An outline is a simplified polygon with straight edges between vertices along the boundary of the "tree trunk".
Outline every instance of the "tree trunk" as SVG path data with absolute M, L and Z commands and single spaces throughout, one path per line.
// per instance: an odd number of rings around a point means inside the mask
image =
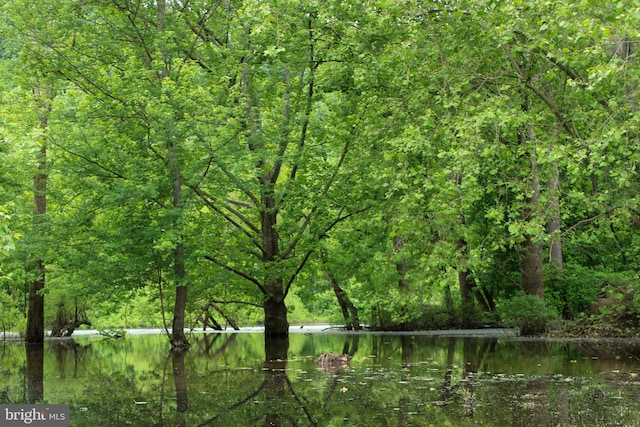
M 174 315 L 172 325 L 172 336 L 171 341 L 173 349 L 188 349 L 190 345 L 187 339 L 184 331 L 185 325 L 185 310 L 187 298 L 187 286 L 181 285 L 176 288 L 176 297 L 174 309 Z
M 210 308 L 219 313 L 234 330 L 239 330 L 240 328 L 237 322 L 231 317 L 214 301 L 210 301 L 208 305 L 202 308 L 202 313 L 196 318 L 196 323 L 202 322 L 204 331 L 207 327 L 211 327 L 216 330 L 221 330 L 226 329 L 226 324 L 224 328 L 218 323 L 211 313 Z
M 335 277 L 331 271 L 327 271 L 327 275 L 330 281 L 345 320 L 346 330 L 360 330 L 360 323 L 357 309 L 353 304 L 345 291 L 339 285 Z
M 29 288 L 28 304 L 27 327 L 25 339 L 30 343 L 44 342 L 44 298 L 42 291 L 45 285 L 45 268 L 43 260 L 37 260 L 35 270 L 39 277 L 31 282 Z
M 552 175 L 547 185 L 549 192 L 549 198 L 548 211 L 550 216 L 547 225 L 547 232 L 550 236 L 549 263 L 559 269 L 563 269 L 563 255 L 561 235 L 561 221 L 559 195 L 559 171 L 556 163 L 552 164 Z
M 522 287 L 525 294 L 537 296 L 544 300 L 544 291 L 542 261 L 542 243 L 535 240 L 537 236 L 527 233 L 522 244 L 522 259 L 521 263 L 522 283 Z M 531 169 L 531 196 L 526 197 L 525 201 L 524 218 L 524 222 L 533 222 L 540 209 L 540 183 L 537 163 L 534 150 L 530 153 Z M 529 133 L 529 141 L 535 140 L 535 136 L 531 127 Z
M 447 311 L 447 313 L 451 316 L 453 316 L 454 312 L 454 305 L 450 287 L 448 283 L 446 283 L 444 289 L 444 300 Z
M 523 258 L 521 266 L 523 291 L 529 295 L 535 295 L 544 300 L 544 290 L 542 272 L 542 245 L 533 241 L 533 236 L 527 235 L 524 243 L 523 244 Z
M 42 342 L 44 339 L 44 297 L 42 292 L 45 285 L 45 263 L 43 259 L 37 259 L 35 262 L 34 274 L 35 278 L 30 284 L 29 288 L 26 342 Z M 40 233 L 44 232 L 40 228 L 47 208 L 46 201 L 48 173 L 47 172 L 47 145 L 45 140 L 43 140 L 36 157 L 38 165 L 38 171 L 34 178 L 33 186 L 34 194 L 34 233 Z M 50 105 L 47 101 L 42 99 L 42 94 L 40 88 L 35 88 L 34 93 L 36 100 L 40 105 L 41 110 L 40 121 L 40 127 L 44 133 L 48 125 L 48 118 L 47 114 L 50 109 Z
M 409 290 L 409 283 L 406 279 L 407 269 L 407 265 L 405 260 L 398 260 L 396 263 L 396 270 L 399 276 L 398 283 L 399 288 L 403 290 Z M 394 249 L 394 255 L 401 253 L 404 248 L 404 239 L 400 236 L 395 236 L 392 238 Z
M 264 316 L 265 336 L 282 339 L 288 338 L 289 326 L 287 315 L 287 308 L 284 299 L 284 295 L 281 293 L 278 295 L 271 294 L 266 296 L 266 298 L 263 304 Z
M 175 247 L 173 264 L 175 279 L 177 283 L 174 310 L 174 315 L 172 325 L 172 337 L 171 341 L 174 349 L 188 349 L 190 345 L 184 333 L 185 325 L 185 315 L 187 298 L 186 269 L 184 259 L 184 246 L 182 241 L 178 241 Z M 174 208 L 180 208 L 182 204 L 181 197 L 181 182 L 179 165 L 175 165 L 172 169 L 174 184 L 174 204 Z M 174 228 L 181 228 L 180 221 L 176 220 L 174 223 Z M 177 147 L 172 148 L 177 149 Z
M 184 245 L 182 241 L 182 227 L 181 218 L 177 217 L 173 221 L 172 228 L 178 231 L 179 240 L 175 244 L 173 258 L 174 279 L 176 283 L 176 291 L 171 337 L 172 349 L 180 351 L 188 349 L 190 345 L 184 333 L 185 325 L 185 314 L 187 298 L 186 271 L 184 259 Z M 168 131 L 166 144 L 167 154 L 167 160 L 172 188 L 172 205 L 173 209 L 181 212 L 183 204 L 182 197 L 182 177 L 178 138 L 166 129 Z M 167 0 L 157 0 L 157 10 L 156 24 L 158 33 L 162 34 L 164 30 L 164 20 L 166 16 Z M 162 86 L 163 82 L 169 75 L 169 67 L 165 61 L 159 79 L 159 85 Z M 162 56 L 161 60 L 166 61 L 167 57 Z
M 178 241 L 174 255 L 174 273 L 179 284 L 176 288 L 176 295 L 174 309 L 174 315 L 172 325 L 172 332 L 171 341 L 173 349 L 178 350 L 187 350 L 190 346 L 184 332 L 185 324 L 185 313 L 187 298 L 187 287 L 184 283 L 186 272 L 183 259 L 183 244 Z
M 276 200 L 274 192 L 274 185 L 271 181 L 271 174 L 265 174 L 260 179 L 263 188 L 261 196 L 262 209 L 260 213 L 261 225 L 261 235 L 263 256 L 262 260 L 265 266 L 266 273 L 263 280 L 265 297 L 263 307 L 265 318 L 265 335 L 274 338 L 288 339 L 289 327 L 287 316 L 287 308 L 285 302 L 284 285 L 282 277 L 276 277 L 281 273 L 273 268 L 280 256 L 279 238 L 277 228 L 277 217 Z
M 474 301 L 472 297 L 475 284 L 470 277 L 470 271 L 465 269 L 458 271 L 458 279 L 461 297 L 462 303 L 469 305 L 473 305 L 473 301 Z
M 467 268 L 463 266 L 458 266 L 458 279 L 461 298 L 463 304 L 469 305 L 473 305 L 472 291 L 475 286 L 475 282 L 470 277 L 470 272 Z M 456 243 L 457 248 L 460 254 L 461 258 L 466 258 L 467 248 L 467 242 L 461 238 Z
M 493 300 L 492 295 L 487 289 L 481 286 L 475 286 L 474 292 L 476 300 L 482 309 L 484 311 L 488 312 L 495 311 L 495 304 Z
M 75 301 L 75 310 L 73 316 L 68 315 L 66 310 L 64 301 L 61 301 L 58 305 L 58 310 L 57 315 L 51 330 L 51 337 L 70 337 L 79 326 L 84 325 L 91 325 L 91 323 L 88 319 L 84 310 L 79 310 L 78 308 L 77 301 Z

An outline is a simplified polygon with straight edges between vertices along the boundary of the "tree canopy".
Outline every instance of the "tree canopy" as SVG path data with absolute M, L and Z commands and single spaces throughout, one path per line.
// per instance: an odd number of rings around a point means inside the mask
M 147 315 L 171 329 L 174 348 L 189 347 L 183 329 L 211 316 L 264 323 L 267 335 L 286 337 L 293 308 L 309 311 L 306 317 L 386 328 L 461 326 L 505 322 L 505 310 L 523 298 L 534 298 L 547 308 L 529 311 L 573 318 L 586 312 L 606 283 L 621 282 L 636 290 L 635 262 L 640 252 L 638 190 L 637 48 L 640 8 L 632 2 L 605 4 L 592 1 L 336 1 L 101 0 L 97 1 L 9 0 L 2 7 L 0 159 L 5 166 L 0 173 L 0 282 L 13 319 L 28 309 L 19 302 L 46 295 L 46 320 L 61 303 L 85 310 L 97 319 L 139 297 L 155 308 Z

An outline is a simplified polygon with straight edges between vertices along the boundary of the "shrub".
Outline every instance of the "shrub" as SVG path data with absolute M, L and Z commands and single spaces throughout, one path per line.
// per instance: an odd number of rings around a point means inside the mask
M 612 273 L 587 267 L 567 263 L 563 269 L 558 269 L 548 265 L 545 269 L 545 296 L 548 304 L 553 305 L 565 320 L 574 319 L 587 312 L 596 300 L 603 283 L 607 281 L 625 282 L 628 274 L 620 273 Z
M 542 300 L 535 296 L 519 293 L 511 298 L 503 301 L 497 309 L 504 327 L 516 327 L 520 329 L 520 334 L 526 336 L 539 334 L 548 331 L 550 323 L 559 318 L 557 311 L 552 306 L 547 304 Z
M 3 291 L 0 291 L 0 336 L 1 340 L 7 332 L 18 332 L 21 336 L 26 330 L 26 320 L 23 314 L 17 307 L 17 305 L 11 296 L 7 293 Z

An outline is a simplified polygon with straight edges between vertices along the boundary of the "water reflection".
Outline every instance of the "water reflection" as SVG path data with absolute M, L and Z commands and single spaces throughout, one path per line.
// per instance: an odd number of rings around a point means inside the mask
M 226 426 L 267 425 L 396 425 L 400 426 L 445 425 L 639 425 L 640 404 L 635 397 L 640 389 L 639 342 L 605 341 L 557 341 L 362 334 L 292 334 L 287 341 L 265 341 L 261 334 L 209 333 L 192 336 L 192 348 L 186 353 L 171 353 L 163 336 L 128 336 L 123 340 L 108 340 L 98 337 L 81 337 L 74 340 L 49 341 L 39 346 L 6 343 L 0 352 L 2 382 L 0 398 L 3 403 L 45 402 L 70 404 L 72 426 L 115 425 L 221 425 Z M 326 352 L 349 354 L 350 364 L 333 372 L 316 366 L 317 356 Z
M 33 404 L 42 401 L 44 393 L 43 378 L 44 380 L 44 345 L 41 341 L 40 343 L 29 343 L 25 344 L 26 356 L 27 395 L 27 403 Z
M 176 392 L 177 412 L 186 412 L 188 409 L 188 401 L 187 384 L 185 366 L 185 361 L 186 351 L 174 351 L 172 355 L 174 384 Z

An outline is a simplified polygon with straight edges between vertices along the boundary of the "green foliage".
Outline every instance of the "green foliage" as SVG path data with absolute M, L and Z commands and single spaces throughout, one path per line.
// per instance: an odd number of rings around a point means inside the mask
M 9 226 L 10 218 L 6 213 L 0 210 L 0 257 L 3 257 L 9 254 L 9 251 L 13 250 L 15 247 L 13 234 Z
M 294 293 L 288 295 L 287 302 L 287 306 L 289 314 L 289 320 L 291 324 L 302 324 L 306 322 L 312 321 L 320 323 L 326 323 L 330 319 L 327 315 L 322 313 L 314 314 L 308 310 L 301 299 Z
M 0 7 L 0 273 L 16 296 L 31 279 L 33 259 L 46 260 L 48 320 L 59 299 L 76 299 L 106 326 L 160 325 L 158 299 L 148 290 L 187 284 L 190 316 L 209 299 L 261 304 L 265 297 L 289 295 L 291 321 L 341 318 L 331 289 L 324 277 L 329 269 L 366 320 L 374 324 L 422 327 L 480 322 L 483 316 L 445 293 L 456 286 L 453 271 L 467 271 L 498 300 L 511 298 L 522 285 L 526 241 L 544 252 L 552 241 L 551 224 L 564 245 L 565 269 L 557 272 L 545 266 L 546 300 L 568 319 L 588 310 L 600 283 L 640 262 L 637 135 L 639 127 L 635 91 L 640 74 L 633 46 L 639 37 L 637 10 L 624 2 L 612 5 L 588 1 L 460 1 L 448 5 L 385 1 L 375 3 L 242 1 L 215 8 L 199 0 L 183 8 L 179 2 L 88 3 L 59 0 L 9 0 Z M 35 226 L 33 219 L 33 184 L 39 147 L 48 144 L 47 216 Z M 238 320 L 259 321 L 256 309 L 237 308 Z M 148 315 L 130 307 L 148 304 Z M 175 297 L 165 294 L 167 314 Z
M 564 319 L 573 319 L 584 315 L 592 306 L 601 292 L 605 283 L 612 282 L 628 283 L 635 278 L 636 272 L 614 272 L 591 267 L 586 267 L 574 264 L 567 264 L 560 270 L 550 267 L 546 271 L 545 278 L 546 288 L 545 295 L 548 304 L 552 305 Z
M 87 310 L 87 314 L 92 323 L 92 327 L 98 329 L 153 328 L 163 328 L 162 314 L 160 310 L 160 305 L 154 292 L 149 289 L 140 289 L 142 290 L 132 291 L 124 297 L 122 302 L 116 300 L 106 301 L 102 304 L 93 304 L 91 308 Z M 168 321 L 170 325 L 171 320 L 171 316 L 169 313 Z
M 552 305 L 546 303 L 537 296 L 527 295 L 521 293 L 503 301 L 497 308 L 498 313 L 502 322 L 505 327 L 515 328 L 519 328 L 522 335 L 526 336 L 540 334 L 548 331 L 553 321 L 557 320 L 560 316 Z
M 26 329 L 26 319 L 24 315 L 17 307 L 15 299 L 4 290 L 0 290 L 0 330 L 3 334 L 9 332 L 17 332 L 22 336 Z

